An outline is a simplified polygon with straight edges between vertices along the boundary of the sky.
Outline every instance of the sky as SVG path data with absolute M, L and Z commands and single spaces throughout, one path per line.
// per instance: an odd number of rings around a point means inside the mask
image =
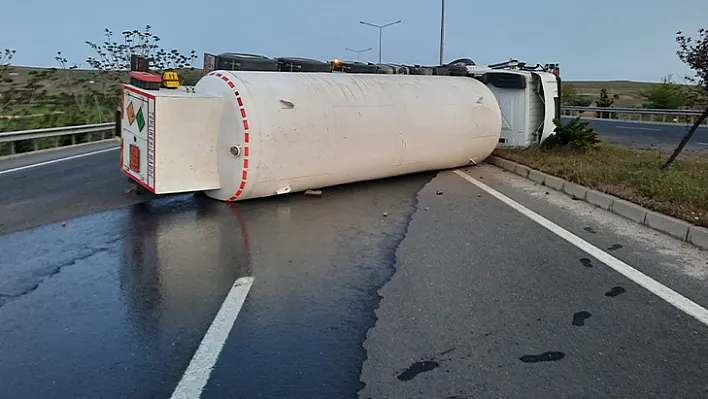
M 439 60 L 441 0 L 250 0 L 214 1 L 154 0 L 147 2 L 80 0 L 0 0 L 0 49 L 11 48 L 17 51 L 13 65 L 58 66 L 54 57 L 59 50 L 72 62 L 88 69 L 86 58 L 95 55 L 84 41 L 102 41 L 104 27 L 117 32 L 142 28 L 149 23 L 165 48 L 176 48 L 186 53 L 194 49 L 200 56 L 197 63 L 200 68 L 202 53 L 240 52 L 261 54 L 272 57 L 290 56 L 320 59 L 355 59 L 356 55 L 344 49 L 373 49 L 360 55 L 361 60 L 378 61 L 379 29 L 360 24 L 361 20 L 379 25 L 398 20 L 403 22 L 383 29 L 383 62 L 437 65 Z M 694 37 L 699 28 L 708 28 L 708 0 L 640 0 L 494 1 L 446 0 L 445 39 L 445 61 L 466 57 L 480 64 L 497 63 L 513 58 L 532 64 L 560 63 L 562 79 L 571 80 L 614 80 L 657 81 L 671 73 L 677 81 L 690 72 L 676 56 L 675 34 L 679 29 Z

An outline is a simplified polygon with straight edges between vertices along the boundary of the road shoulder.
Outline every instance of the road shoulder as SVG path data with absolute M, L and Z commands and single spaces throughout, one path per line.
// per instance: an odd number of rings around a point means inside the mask
M 704 395 L 705 378 L 698 370 L 707 362 L 695 354 L 707 348 L 708 328 L 492 197 L 447 171 L 443 172 L 419 193 L 419 207 L 411 222 L 409 232 L 397 250 L 396 275 L 379 291 L 382 298 L 375 327 L 368 332 L 365 347 L 368 355 L 360 377 L 366 385 L 359 397 L 500 397 L 631 397 L 642 394 L 692 397 Z M 627 222 L 609 213 L 594 219 L 571 207 L 588 205 L 566 198 L 549 201 L 544 191 L 537 197 L 501 177 L 527 182 L 489 165 L 467 168 L 477 178 L 497 188 L 564 227 L 606 250 L 616 244 L 621 245 L 613 253 L 624 260 L 640 262 L 691 297 L 707 295 L 701 283 L 706 274 L 693 253 L 683 257 L 684 266 L 670 260 L 671 251 L 681 251 L 683 243 L 627 228 Z M 625 291 L 615 296 L 616 286 Z

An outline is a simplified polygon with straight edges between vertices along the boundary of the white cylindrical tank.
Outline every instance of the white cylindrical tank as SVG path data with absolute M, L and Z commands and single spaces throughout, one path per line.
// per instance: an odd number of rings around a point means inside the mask
M 468 77 L 332 73 L 284 73 L 244 71 L 215 71 L 202 78 L 195 87 L 196 92 L 226 97 L 227 101 L 220 123 L 217 146 L 220 189 L 206 192 L 208 196 L 221 200 L 232 201 L 280 194 L 424 171 L 452 168 L 483 160 L 495 149 L 501 133 L 501 115 L 499 106 L 493 94 L 483 83 Z

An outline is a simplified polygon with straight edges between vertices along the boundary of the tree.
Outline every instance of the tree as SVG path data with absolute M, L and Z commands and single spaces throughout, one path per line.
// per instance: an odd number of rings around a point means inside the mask
M 94 116 L 102 122 L 103 116 L 110 117 L 120 101 L 120 93 L 121 83 L 128 83 L 132 55 L 140 55 L 147 59 L 151 71 L 161 73 L 167 70 L 194 69 L 191 64 L 197 57 L 193 49 L 188 55 L 182 54 L 178 49 L 164 50 L 158 43 L 162 40 L 158 36 L 152 33 L 150 25 L 146 25 L 144 30 L 129 30 L 121 32 L 119 40 L 109 28 L 104 28 L 104 40 L 99 43 L 91 41 L 84 42 L 96 53 L 93 57 L 89 57 L 85 60 L 91 68 L 90 79 L 78 79 L 78 73 L 86 73 L 78 69 L 76 65 L 71 63 L 59 52 L 55 58 L 59 64 L 62 71 L 61 76 L 65 85 L 71 85 L 69 91 L 73 97 L 77 107 L 83 111 L 90 110 L 96 111 Z
M 592 99 L 586 96 L 580 95 L 577 89 L 572 84 L 568 83 L 562 83 L 562 97 L 564 105 L 573 106 L 586 107 L 592 104 Z
M 676 35 L 676 40 L 679 45 L 679 49 L 677 52 L 678 57 L 694 72 L 694 76 L 687 77 L 688 80 L 696 85 L 704 94 L 708 94 L 708 30 L 704 29 L 698 29 L 698 38 L 694 41 L 692 38 L 684 36 L 680 30 Z M 674 152 L 669 158 L 662 169 L 667 169 L 680 153 L 702 122 L 708 118 L 708 101 L 702 105 L 705 109 L 702 114 L 695 122 L 692 127 L 683 138 Z
M 554 123 L 556 127 L 554 130 L 555 134 L 545 139 L 541 145 L 541 148 L 548 149 L 552 149 L 561 147 L 568 148 L 575 151 L 584 152 L 595 149 L 600 141 L 598 132 L 593 128 L 587 126 L 591 123 L 588 121 L 581 121 L 581 117 L 575 117 L 565 125 L 558 119 L 554 119 Z
M 639 94 L 643 98 L 642 107 L 652 109 L 679 109 L 685 107 L 687 103 L 686 98 L 686 94 L 682 87 L 672 81 L 672 74 L 662 78 L 662 83 L 653 85 L 645 90 L 641 90 Z
M 13 86 L 14 80 L 11 75 L 11 70 L 12 60 L 16 52 L 14 49 L 5 49 L 0 52 L 0 114 L 12 101 L 14 97 L 14 93 Z
M 162 39 L 151 32 L 151 25 L 146 25 L 144 31 L 135 30 L 122 32 L 123 39 L 122 44 L 114 41 L 112 31 L 107 28 L 104 31 L 105 40 L 101 45 L 87 40 L 87 45 L 97 53 L 97 57 L 89 57 L 86 61 L 97 71 L 125 71 L 130 70 L 131 55 L 135 54 L 147 58 L 150 69 L 159 72 L 188 68 L 192 68 L 191 62 L 197 58 L 194 49 L 187 55 L 183 55 L 179 50 L 175 49 L 167 51 L 161 48 L 157 43 Z
M 608 90 L 604 88 L 600 90 L 600 98 L 596 102 L 597 108 L 611 108 L 614 103 L 614 100 L 619 97 L 617 94 L 609 95 Z M 607 112 L 601 112 L 600 118 L 613 118 L 615 114 Z
M 563 82 L 561 86 L 562 94 L 561 96 L 565 105 L 572 105 L 574 99 L 578 97 L 578 90 L 572 84 Z
M 683 85 L 684 90 L 683 90 L 686 100 L 686 106 L 690 109 L 700 109 L 708 103 L 708 91 L 685 78 L 687 83 Z

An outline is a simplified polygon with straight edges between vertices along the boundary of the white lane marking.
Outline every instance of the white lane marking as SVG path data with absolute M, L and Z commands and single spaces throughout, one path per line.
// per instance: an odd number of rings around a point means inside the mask
M 77 155 L 61 158 L 43 162 L 38 163 L 15 168 L 0 171 L 0 175 L 23 170 L 29 169 L 37 167 L 70 160 L 99 154 L 119 149 L 121 147 L 112 147 L 112 148 L 94 151 Z
M 244 277 L 236 280 L 232 287 L 190 362 L 179 383 L 172 394 L 171 399 L 198 399 L 207 383 L 214 366 L 238 315 L 253 282 L 253 277 Z
M 682 311 L 708 326 L 708 310 L 632 267 L 591 244 L 520 204 L 458 169 L 454 173 L 483 190 L 552 232 L 613 269 L 666 301 Z
M 623 126 L 619 126 L 619 125 L 615 127 L 617 128 L 628 129 L 638 130 L 653 131 L 661 131 L 664 129 L 649 128 L 641 127 Z

